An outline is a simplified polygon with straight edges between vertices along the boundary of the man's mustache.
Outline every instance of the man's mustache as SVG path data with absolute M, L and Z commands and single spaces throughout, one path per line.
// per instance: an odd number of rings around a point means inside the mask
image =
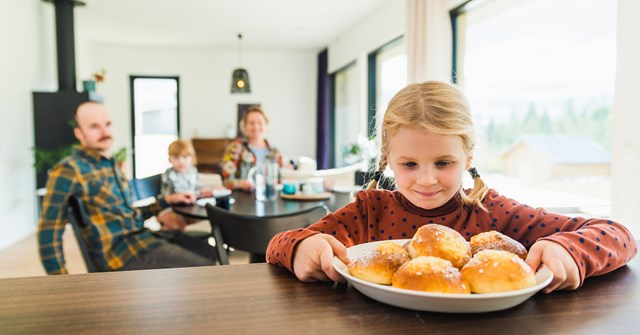
M 103 136 L 105 137 L 101 137 L 99 140 L 99 142 L 105 141 L 108 140 L 112 140 L 112 137 L 110 136 Z

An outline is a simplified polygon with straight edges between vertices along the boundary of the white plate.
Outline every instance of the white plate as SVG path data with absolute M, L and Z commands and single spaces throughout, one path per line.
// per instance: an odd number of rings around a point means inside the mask
M 232 194 L 232 190 L 228 189 L 216 189 L 212 190 L 213 197 L 216 198 L 227 196 Z
M 196 204 L 199 206 L 205 207 L 208 204 L 210 204 L 214 206 L 216 205 L 216 199 L 212 197 L 207 197 L 209 198 L 201 198 L 196 200 Z
M 365 295 L 375 300 L 391 305 L 414 310 L 455 313 L 472 313 L 496 311 L 511 308 L 525 301 L 549 284 L 554 276 L 547 268 L 540 269 L 536 274 L 536 285 L 525 289 L 498 293 L 480 294 L 455 294 L 422 292 L 396 288 L 390 286 L 373 283 L 351 276 L 347 266 L 335 256 L 333 266 L 352 286 Z M 356 260 L 361 254 L 375 249 L 380 244 L 388 241 L 378 241 L 354 246 L 347 249 L 349 260 Z M 406 243 L 408 239 L 402 240 L 392 240 L 392 242 L 402 245 Z

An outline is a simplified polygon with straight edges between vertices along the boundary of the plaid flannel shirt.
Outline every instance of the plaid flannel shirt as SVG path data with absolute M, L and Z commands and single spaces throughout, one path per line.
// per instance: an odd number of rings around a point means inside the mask
M 89 226 L 82 232 L 87 242 L 91 256 L 99 269 L 106 270 L 117 270 L 129 260 L 150 251 L 160 244 L 150 231 L 143 227 L 144 220 L 158 213 L 169 205 L 161 198 L 150 206 L 137 208 L 132 207 L 130 189 L 127 181 L 116 164 L 113 158 L 108 159 L 100 155 L 97 151 L 75 146 L 71 155 L 63 160 L 50 171 L 46 187 L 47 191 L 42 203 L 42 214 L 38 224 L 38 238 L 40 258 L 48 274 L 67 274 L 63 253 L 62 238 L 66 223 L 68 198 L 75 195 L 81 199 L 89 216 Z

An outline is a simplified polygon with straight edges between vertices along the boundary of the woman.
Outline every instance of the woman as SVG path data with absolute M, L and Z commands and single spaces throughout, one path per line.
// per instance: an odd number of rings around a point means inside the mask
M 236 140 L 228 145 L 223 158 L 222 175 L 226 186 L 231 189 L 241 189 L 247 191 L 251 191 L 254 186 L 252 181 L 248 180 L 248 174 L 250 169 L 258 164 L 263 162 L 267 159 L 273 160 L 277 162 L 279 166 L 282 166 L 282 159 L 276 149 L 271 147 L 265 137 L 268 127 L 269 120 L 263 110 L 258 106 L 251 106 L 245 112 L 240 123 L 240 127 L 246 138 Z

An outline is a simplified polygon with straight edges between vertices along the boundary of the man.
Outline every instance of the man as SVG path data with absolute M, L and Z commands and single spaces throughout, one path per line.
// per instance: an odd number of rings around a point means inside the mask
M 50 171 L 47 183 L 47 193 L 43 199 L 41 219 L 38 224 L 38 241 L 41 260 L 48 274 L 67 274 L 64 262 L 62 243 L 62 236 L 66 223 L 66 206 L 70 197 L 75 196 L 81 199 L 89 215 L 90 231 L 87 242 L 94 262 L 101 271 L 213 265 L 213 249 L 204 242 L 196 239 L 188 240 L 188 244 L 177 245 L 174 240 L 153 232 L 143 227 L 144 220 L 158 213 L 171 204 L 193 204 L 196 195 L 185 193 L 180 193 L 159 197 L 155 203 L 146 207 L 132 208 L 128 182 L 111 156 L 110 150 L 112 143 L 111 115 L 103 105 L 93 102 L 87 102 L 80 105 L 74 113 L 75 122 L 74 135 L 80 142 L 80 146 L 74 146 L 72 154 L 63 160 Z M 184 241 L 184 237 L 176 240 Z

